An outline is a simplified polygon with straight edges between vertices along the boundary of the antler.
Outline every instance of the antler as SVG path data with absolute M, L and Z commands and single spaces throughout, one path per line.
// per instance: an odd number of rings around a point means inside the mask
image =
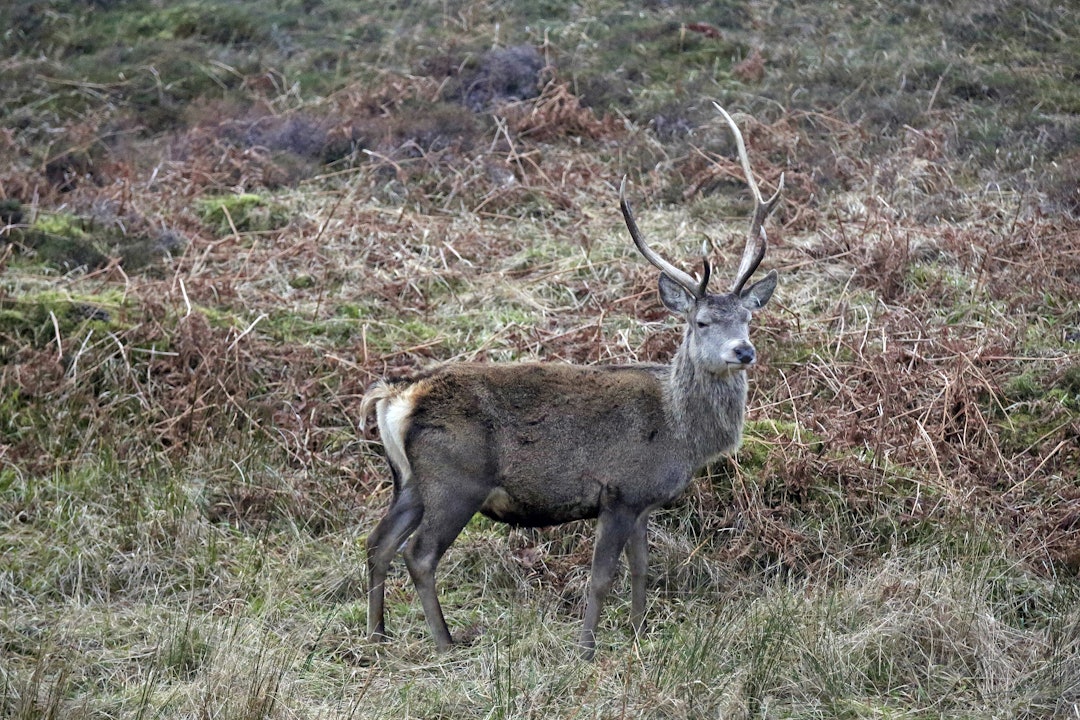
M 703 268 L 702 277 L 700 281 L 689 274 L 677 268 L 654 252 L 645 241 L 634 219 L 633 214 L 625 197 L 626 178 L 624 175 L 620 187 L 620 206 L 626 225 L 637 248 L 642 255 L 665 275 L 697 299 L 703 298 L 706 294 L 706 289 L 711 273 L 711 268 L 707 256 L 707 245 L 703 244 L 702 260 Z
M 750 277 L 754 274 L 764 257 L 767 246 L 767 237 L 764 228 L 764 222 L 774 209 L 778 202 L 784 186 L 784 175 L 781 174 L 776 191 L 770 198 L 764 200 L 753 176 L 742 134 L 732 118 L 719 104 L 713 103 L 726 120 L 734 135 L 742 167 L 749 187 L 754 197 L 755 205 L 751 225 L 737 275 L 731 291 L 734 294 L 739 294 Z

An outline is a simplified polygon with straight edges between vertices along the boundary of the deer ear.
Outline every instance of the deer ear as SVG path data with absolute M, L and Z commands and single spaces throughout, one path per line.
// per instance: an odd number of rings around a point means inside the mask
M 659 275 L 659 291 L 660 297 L 664 305 L 674 313 L 683 314 L 687 312 L 694 304 L 694 298 L 679 284 L 664 274 Z
M 777 281 L 778 277 L 776 271 L 772 270 L 762 279 L 756 282 L 749 287 L 743 290 L 740 296 L 740 301 L 745 308 L 752 311 L 758 310 L 766 305 L 770 299 L 777 285 Z

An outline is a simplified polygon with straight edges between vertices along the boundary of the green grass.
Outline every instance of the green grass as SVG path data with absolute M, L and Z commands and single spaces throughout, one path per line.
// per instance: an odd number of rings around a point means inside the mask
M 291 521 L 237 525 L 208 518 L 206 482 L 245 482 L 223 457 L 184 477 L 163 471 L 130 476 L 114 468 L 66 473 L 38 486 L 7 476 L 3 495 L 15 515 L 23 542 L 18 553 L 5 553 L 4 707 L 15 717 L 132 715 L 173 716 L 211 712 L 226 717 L 273 717 L 306 712 L 336 717 L 487 716 L 533 717 L 548 714 L 776 715 L 790 717 L 1049 715 L 1061 712 L 1076 689 L 1077 590 L 1018 565 L 1000 543 L 986 535 L 928 539 L 899 548 L 853 573 L 823 568 L 843 580 L 829 583 L 766 573 L 748 585 L 729 575 L 721 583 L 651 589 L 649 630 L 638 639 L 628 631 L 625 589 L 614 599 L 604 622 L 602 655 L 595 664 L 576 660 L 572 623 L 556 589 L 536 584 L 528 568 L 506 559 L 531 538 L 491 525 L 465 533 L 444 569 L 445 596 L 456 630 L 478 623 L 480 637 L 447 655 L 434 655 L 403 572 L 394 573 L 388 593 L 394 641 L 374 646 L 363 638 L 364 614 L 355 577 L 363 558 L 352 529 L 317 534 Z M 715 562 L 700 555 L 687 561 L 679 539 L 660 534 L 653 548 L 659 567 Z M 573 572 L 562 600 L 583 590 Z

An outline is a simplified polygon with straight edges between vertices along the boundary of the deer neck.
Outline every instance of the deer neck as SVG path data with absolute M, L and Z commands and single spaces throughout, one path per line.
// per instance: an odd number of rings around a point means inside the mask
M 687 455 L 695 469 L 734 451 L 740 442 L 744 422 L 747 388 L 745 371 L 740 370 L 724 373 L 714 373 L 703 369 L 695 363 L 685 342 L 674 358 L 666 392 L 670 420 L 677 436 L 685 446 Z

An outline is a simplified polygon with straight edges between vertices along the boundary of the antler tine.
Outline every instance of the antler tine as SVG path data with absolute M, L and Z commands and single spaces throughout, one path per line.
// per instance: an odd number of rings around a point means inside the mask
M 703 258 L 704 264 L 703 279 L 699 281 L 689 274 L 675 267 L 652 250 L 645 241 L 634 219 L 633 214 L 625 197 L 626 178 L 624 175 L 620 187 L 620 206 L 626 225 L 635 244 L 641 254 L 671 280 L 675 282 L 695 298 L 702 298 L 705 294 L 705 290 L 711 270 L 707 258 Z
M 714 106 L 722 114 L 732 131 L 736 142 L 740 161 L 749 187 L 753 195 L 755 205 L 751 225 L 737 275 L 732 287 L 732 293 L 737 294 L 741 292 L 745 284 L 757 269 L 764 257 L 767 247 L 767 237 L 764 227 L 764 222 L 773 211 L 779 201 L 784 185 L 784 175 L 781 174 L 775 193 L 765 201 L 762 196 L 753 175 L 743 137 L 738 127 L 730 115 L 715 101 Z
M 698 287 L 698 292 L 696 297 L 703 298 L 706 294 L 707 286 L 711 276 L 711 265 L 709 259 L 710 249 L 710 245 L 707 237 L 703 240 L 701 249 L 702 275 Z

